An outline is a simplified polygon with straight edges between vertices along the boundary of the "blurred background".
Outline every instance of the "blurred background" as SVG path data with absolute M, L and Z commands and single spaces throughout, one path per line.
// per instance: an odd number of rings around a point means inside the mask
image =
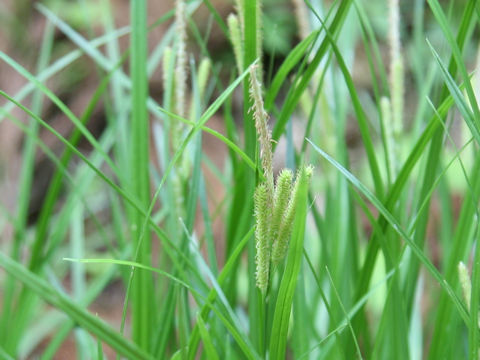
M 0 50 L 33 74 L 41 73 L 54 63 L 58 65 L 43 83 L 79 118 L 85 112 L 101 81 L 107 72 L 98 57 L 103 56 L 106 64 L 116 63 L 129 46 L 130 3 L 126 0 L 1 0 L 0 5 Z M 448 53 L 441 31 L 428 11 L 424 11 L 424 1 L 406 0 L 401 2 L 401 38 L 405 61 L 405 133 L 417 134 L 423 128 L 425 115 L 432 112 L 423 101 L 428 94 L 420 91 L 424 82 L 441 83 L 438 73 L 431 74 L 434 61 L 425 42 L 426 37 L 440 53 Z M 15 235 L 9 217 L 17 211 L 23 154 L 26 144 L 25 130 L 18 123 L 24 124 L 27 129 L 33 126 L 31 120 L 18 108 L 7 106 L 8 100 L 0 99 L 1 114 L 0 135 L 0 250 L 9 249 Z M 264 0 L 263 5 L 263 46 L 264 82 L 268 87 L 275 72 L 302 37 L 293 0 Z M 230 42 L 221 30 L 206 5 L 202 4 L 194 11 L 189 28 L 188 52 L 196 62 L 208 54 L 222 82 L 227 83 L 232 77 L 235 61 Z M 59 157 L 65 146 L 47 130 L 40 128 L 38 135 L 45 148 L 36 147 L 33 167 L 32 188 L 28 201 L 25 236 L 29 242 L 34 235 L 28 231 L 36 224 L 56 167 L 44 149 Z M 346 44 L 342 51 L 351 71 L 355 85 L 370 119 L 377 117 L 372 101 L 375 91 L 367 57 L 356 17 L 351 16 L 351 31 L 342 31 L 340 43 Z M 442 255 L 436 243 L 441 240 L 442 200 L 451 203 L 452 217 L 456 219 L 466 185 L 459 173 L 460 169 L 453 166 L 448 175 L 451 199 L 437 198 L 433 200 L 427 234 L 433 262 L 440 265 Z M 96 252 L 104 246 L 100 238 L 116 236 L 101 234 L 97 221 L 107 228 L 112 221 L 108 206 L 110 197 L 99 184 L 94 183 L 85 194 L 94 216 L 86 218 L 85 231 L 92 236 L 86 251 Z M 162 42 L 173 36 L 171 15 L 174 4 L 173 0 L 148 1 L 149 53 L 153 54 Z M 89 310 L 115 325 L 119 325 L 122 312 L 124 288 L 121 280 L 110 284 L 93 303 Z M 71 136 L 74 126 L 60 109 L 47 98 L 28 95 L 20 101 L 28 108 L 33 108 L 38 115 L 65 137 Z M 388 63 L 388 21 L 386 0 L 365 1 L 364 8 L 378 42 L 380 54 L 384 64 Z M 348 115 L 344 135 L 353 171 L 361 177 L 365 168 L 364 152 L 357 123 L 353 115 Z M 100 100 L 91 111 L 87 127 L 98 140 L 114 116 L 112 109 L 111 93 Z M 23 92 L 29 82 L 4 61 L 0 61 L 0 89 L 12 96 Z M 203 149 L 218 168 L 222 169 L 228 152 L 223 143 L 211 136 L 204 134 Z M 161 104 L 164 93 L 161 62 L 157 61 L 149 71 L 149 95 Z M 223 184 L 209 168 L 208 191 L 210 209 L 217 209 L 224 200 Z M 118 30 L 118 43 L 112 42 L 96 47 L 98 54 L 88 54 L 77 42 L 98 39 L 114 30 Z M 452 116 L 449 126 L 454 143 L 463 144 L 466 136 L 457 114 Z M 58 26 L 49 26 L 40 5 L 52 12 L 72 28 L 74 32 L 67 33 Z M 233 2 L 226 0 L 211 0 L 211 4 L 225 21 L 234 8 Z M 241 128 L 243 107 L 242 92 L 235 92 L 232 104 L 235 123 Z M 466 0 L 452 2 L 441 1 L 454 19 L 460 19 Z M 464 53 L 468 70 L 476 68 L 477 48 L 469 45 Z M 218 249 L 222 250 L 225 232 L 221 221 L 214 219 L 214 233 Z M 208 122 L 209 126 L 223 133 L 225 129 L 225 120 L 220 111 Z M 50 54 L 42 65 L 40 58 L 48 31 L 53 32 Z M 57 354 L 57 359 L 68 358 L 74 340 L 69 339 Z M 30 355 L 33 359 L 46 339 L 31 339 Z M 81 138 L 77 148 L 87 155 L 93 150 L 90 143 Z M 294 125 L 303 130 L 306 122 L 298 113 L 294 118 Z M 285 156 L 279 146 L 277 168 L 285 163 Z M 68 170 L 73 174 L 80 161 L 75 159 L 68 164 Z M 317 1 L 319 8 L 328 9 L 334 1 Z M 68 289 L 70 280 L 67 269 L 60 267 L 65 274 L 63 285 Z M 119 65 L 126 74 L 129 70 L 129 58 Z M 61 195 L 55 211 L 63 206 L 68 197 Z M 472 162 L 472 155 L 466 154 L 463 159 L 466 166 Z M 212 99 L 218 95 L 218 89 L 211 85 Z M 456 151 L 452 143 L 446 142 L 451 155 Z M 303 131 L 298 131 L 296 141 L 301 144 Z M 365 231 L 368 235 L 371 229 L 364 219 Z M 325 147 L 335 139 L 323 139 Z M 67 254 L 67 244 L 58 254 Z M 472 43 L 479 39 L 476 28 Z M 310 24 L 316 24 L 314 17 L 310 14 Z M 334 95 L 330 92 L 326 99 L 327 103 Z M 320 203 L 324 200 L 320 194 L 316 200 Z M 72 37 L 75 31 L 82 39 Z M 279 99 L 286 94 L 285 88 L 280 94 Z M 378 75 L 386 69 L 377 68 Z M 201 234 L 204 230 L 200 224 L 198 230 Z M 60 63 L 71 58 L 65 66 Z M 422 29 L 418 24 L 421 15 Z M 203 47 L 199 38 L 205 40 Z M 53 263 L 51 270 L 57 269 Z
M 33 74 L 37 73 L 40 49 L 45 32 L 46 18 L 38 10 L 38 5 L 42 4 L 53 12 L 87 40 L 98 38 L 107 32 L 106 26 L 119 29 L 128 28 L 130 5 L 128 0 L 47 0 L 41 1 L 19 0 L 3 0 L 0 4 L 0 50 L 7 54 Z M 423 29 L 415 28 L 414 23 L 423 12 L 418 11 L 420 1 L 408 0 L 400 2 L 401 16 L 401 39 L 406 61 L 405 124 L 407 129 L 412 129 L 419 98 L 418 85 L 425 77 L 429 62 L 417 63 L 420 57 L 431 58 L 430 51 L 425 44 L 426 37 L 434 45 L 442 44 L 443 37 L 428 11 L 424 14 Z M 263 25 L 264 31 L 263 48 L 266 85 L 288 53 L 302 38 L 295 13 L 294 0 L 264 0 L 263 5 Z M 82 53 L 76 59 L 48 78 L 45 83 L 78 117 L 84 111 L 105 71 L 92 57 Z M 24 135 L 22 130 L 4 118 L 0 124 L 0 189 L 2 206 L 11 211 L 15 209 Z M 230 43 L 206 7 L 202 4 L 191 17 L 201 35 L 209 37 L 203 50 L 190 31 L 188 52 L 197 60 L 208 52 L 216 63 L 223 80 L 228 80 L 235 62 Z M 350 61 L 355 84 L 368 96 L 373 95 L 372 80 L 360 34 L 342 34 L 349 39 L 351 48 L 346 50 L 346 58 Z M 55 166 L 42 151 L 38 150 L 35 159 L 35 173 L 28 213 L 28 224 L 34 223 Z M 173 20 L 155 23 L 173 9 L 174 1 L 148 1 L 150 53 L 162 40 Z M 378 39 L 383 62 L 388 64 L 388 51 L 387 36 L 388 30 L 387 3 L 381 0 L 373 0 L 364 7 Z M 64 136 L 71 133 L 73 126 L 60 109 L 47 99 L 42 99 L 39 115 Z M 4 62 L 0 62 L 0 88 L 11 96 L 21 90 L 29 82 Z M 53 63 L 80 48 L 64 33 L 55 26 L 51 53 L 49 62 Z M 94 109 L 87 127 L 96 138 L 101 134 L 107 123 L 105 104 L 101 103 Z M 353 161 L 358 153 L 362 156 L 361 141 L 355 121 L 348 121 L 345 135 L 348 147 L 352 149 L 358 148 L 359 152 L 352 152 Z M 163 98 L 162 74 L 159 63 L 156 68 L 151 72 L 149 87 L 150 95 L 157 101 Z M 40 139 L 58 156 L 64 145 L 45 129 L 40 129 Z M 232 1 L 212 0 L 211 3 L 224 19 L 235 9 Z M 454 17 L 460 17 L 465 1 L 444 2 Z M 476 58 L 476 47 L 466 47 L 467 66 L 474 69 Z M 118 36 L 118 50 L 121 54 L 128 48 L 129 40 L 128 33 Z M 27 124 L 27 116 L 18 109 L 11 109 L 11 114 Z M 238 93 L 236 105 L 237 114 L 236 119 L 239 125 L 242 108 L 241 97 Z M 211 123 L 214 128 L 222 129 L 223 120 L 217 117 Z M 206 135 L 211 147 L 223 147 L 221 143 Z M 89 150 L 89 144 L 82 139 L 79 146 L 84 152 Z M 26 97 L 24 104 L 31 109 L 32 98 Z M 120 66 L 128 73 L 128 58 Z M 326 8 L 333 2 L 325 1 L 322 6 Z M 106 53 L 105 46 L 100 46 L 99 51 Z M 215 148 L 210 154 L 218 154 Z

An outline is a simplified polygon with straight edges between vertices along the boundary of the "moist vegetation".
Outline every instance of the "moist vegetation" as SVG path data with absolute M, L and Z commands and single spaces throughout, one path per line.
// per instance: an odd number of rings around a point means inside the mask
M 478 239 L 480 180 L 480 143 L 478 1 L 320 0 L 171 0 L 167 1 L 127 0 L 40 1 L 5 0 L 0 6 L 0 359 L 192 359 L 479 359 L 480 249 Z

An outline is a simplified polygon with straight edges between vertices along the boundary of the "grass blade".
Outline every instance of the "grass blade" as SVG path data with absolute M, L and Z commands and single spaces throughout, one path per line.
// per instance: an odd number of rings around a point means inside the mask
M 11 259 L 4 254 L 0 252 L 0 266 L 34 292 L 40 297 L 55 307 L 62 311 L 73 320 L 86 330 L 90 332 L 113 348 L 114 350 L 130 359 L 152 359 L 151 356 L 127 340 L 115 331 L 108 325 L 97 317 L 87 312 L 80 306 L 76 304 L 65 295 L 56 290 L 44 280 L 37 275 L 31 272 L 19 263 Z
M 131 39 L 131 60 L 130 69 L 132 80 L 132 108 L 130 164 L 132 193 L 144 208 L 148 207 L 150 202 L 149 155 L 149 127 L 147 109 L 147 94 L 148 90 L 147 73 L 147 12 L 145 0 L 131 1 L 132 32 Z M 152 298 L 153 280 L 150 272 L 140 270 L 134 273 L 132 281 L 133 302 L 132 319 L 133 340 L 142 348 L 146 350 L 150 348 L 150 341 L 152 325 L 152 318 L 148 312 L 152 307 Z M 144 218 L 142 213 L 134 210 L 131 222 L 133 227 L 132 236 L 133 242 L 138 254 L 138 262 L 148 265 L 151 261 L 150 256 L 151 248 L 149 231 L 143 231 Z
M 348 181 L 356 188 L 373 204 L 392 227 L 396 233 L 404 239 L 415 255 L 438 282 L 455 306 L 462 319 L 468 324 L 470 320 L 470 318 L 464 306 L 450 285 L 417 245 L 413 241 L 403 229 L 398 222 L 379 200 L 367 188 L 364 184 L 363 184 L 346 169 L 322 150 L 310 141 L 309 142 L 315 151 L 319 153 L 339 171 L 343 174 Z

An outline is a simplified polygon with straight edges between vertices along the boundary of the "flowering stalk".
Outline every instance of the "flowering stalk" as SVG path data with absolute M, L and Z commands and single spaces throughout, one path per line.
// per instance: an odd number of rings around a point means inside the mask
M 253 109 L 256 129 L 260 146 L 260 156 L 265 182 L 258 185 L 254 195 L 254 199 L 256 226 L 256 275 L 257 285 L 265 296 L 268 285 L 270 263 L 270 250 L 272 245 L 271 232 L 270 228 L 272 215 L 271 206 L 273 199 L 274 188 L 273 175 L 273 161 L 271 141 L 271 135 L 268 126 L 268 116 L 264 108 L 261 92 L 261 86 L 257 79 L 256 67 L 250 66 L 250 96 L 253 101 Z
M 278 265 L 285 256 L 288 250 L 289 239 L 291 234 L 298 200 L 298 191 L 301 175 L 304 171 L 309 179 L 312 173 L 312 168 L 302 166 L 298 172 L 292 189 L 293 173 L 287 169 L 282 170 L 278 176 L 275 185 L 273 174 L 273 161 L 271 137 L 267 122 L 268 116 L 264 109 L 261 93 L 261 86 L 257 79 L 256 67 L 252 66 L 250 70 L 250 95 L 253 101 L 254 118 L 260 147 L 260 158 L 265 181 L 260 183 L 255 190 L 254 199 L 254 213 L 256 225 L 255 239 L 256 243 L 256 284 L 265 296 L 270 276 L 270 264 Z
M 175 66 L 173 83 L 174 89 L 174 93 L 175 113 L 184 118 L 186 114 L 186 86 L 187 76 L 186 72 L 187 68 L 186 39 L 187 39 L 186 26 L 186 5 L 185 0 L 176 0 L 175 11 L 175 21 L 177 37 L 176 47 Z M 188 164 L 188 160 L 183 155 L 180 161 L 181 164 L 178 171 L 173 174 L 173 191 L 175 195 L 175 199 L 178 216 L 183 217 L 185 216 L 184 202 L 185 204 L 184 191 L 185 179 L 188 177 L 185 164 Z M 171 146 L 173 154 L 177 150 L 180 145 L 182 132 L 184 127 L 182 123 L 175 119 L 171 119 L 170 126 Z

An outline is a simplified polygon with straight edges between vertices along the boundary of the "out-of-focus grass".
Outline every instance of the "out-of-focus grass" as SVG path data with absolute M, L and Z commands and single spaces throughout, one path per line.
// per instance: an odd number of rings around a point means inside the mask
M 478 223 L 480 114 L 476 99 L 477 1 L 415 1 L 399 4 L 400 52 L 404 73 L 398 72 L 393 57 L 391 6 L 379 1 L 268 1 L 242 0 L 229 10 L 235 14 L 241 41 L 237 46 L 237 67 L 229 38 L 223 38 L 224 47 L 211 49 L 221 36 L 229 36 L 222 4 L 214 1 L 189 1 L 181 13 L 182 1 L 172 2 L 153 18 L 146 10 L 153 2 L 131 0 L 129 27 L 116 28 L 116 2 L 84 0 L 71 5 L 49 0 L 33 7 L 26 1 L 0 7 L 3 28 L 9 29 L 6 51 L 0 52 L 2 72 L 26 85 L 14 91 L 0 79 L 1 125 L 18 128 L 23 135 L 14 207 L 1 206 L 0 279 L 0 358 L 57 357 L 71 334 L 78 358 L 101 358 L 113 352 L 126 358 L 283 359 L 333 359 L 478 358 L 478 302 L 480 282 L 477 240 Z M 271 279 L 263 293 L 256 286 L 253 191 L 264 179 L 250 91 L 249 70 L 253 63 L 262 85 L 279 166 L 295 169 L 306 163 L 315 166 L 311 183 L 302 180 L 287 260 L 270 269 Z M 36 216 L 31 215 L 40 156 L 47 157 L 55 166 Z M 110 294 L 109 286 L 121 287 L 123 299 L 111 303 L 114 320 L 88 308 Z M 466 304 L 456 269 L 462 260 L 471 272 L 470 308 Z M 27 19 L 44 19 L 41 44 L 34 48 Z M 212 153 L 206 150 L 212 135 L 223 144 Z M 74 131 L 67 133 L 51 117 L 70 124 Z M 163 36 L 156 44 L 150 41 L 160 28 Z M 182 21 L 186 24 L 187 44 L 183 43 Z M 73 102 L 75 91 L 88 100 Z M 25 13 L 25 24 L 12 16 Z M 100 118 L 102 131 L 92 133 Z

